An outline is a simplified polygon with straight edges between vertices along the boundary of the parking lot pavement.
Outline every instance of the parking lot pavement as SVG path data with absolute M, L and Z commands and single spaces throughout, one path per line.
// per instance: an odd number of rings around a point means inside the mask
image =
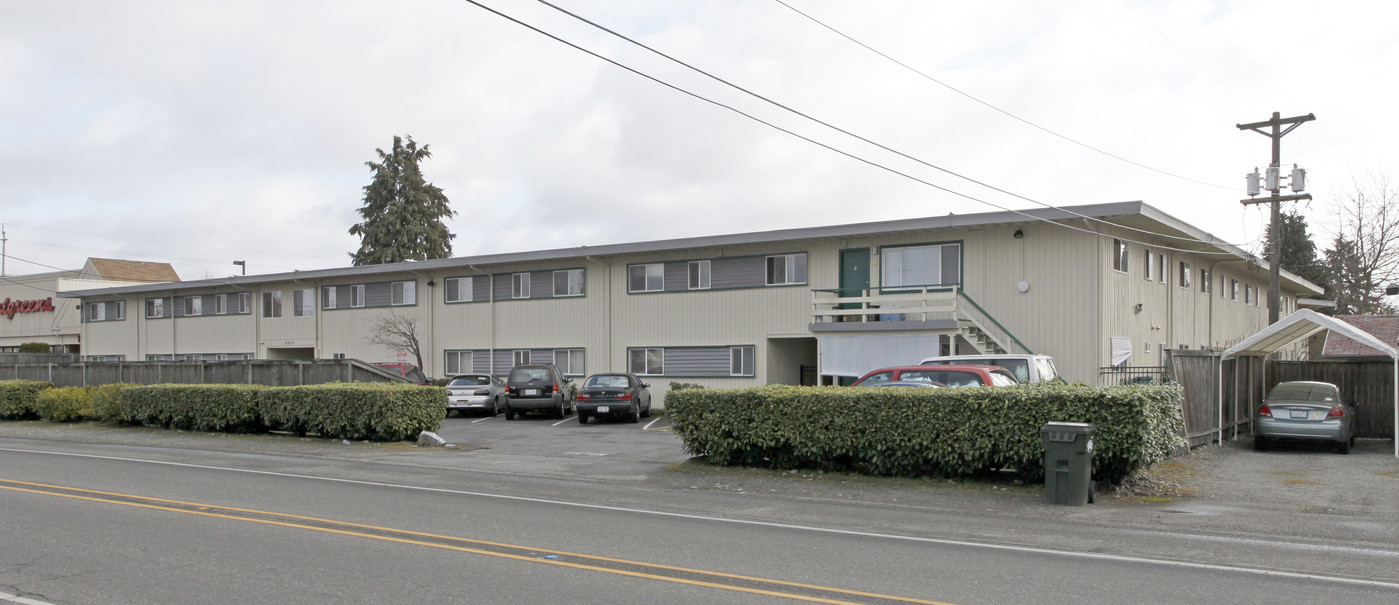
M 644 419 L 638 423 L 610 420 L 594 420 L 585 425 L 579 424 L 576 414 L 562 419 L 539 415 L 529 415 L 508 422 L 503 415 L 492 417 L 453 417 L 445 419 L 437 434 L 449 443 L 468 449 L 476 470 L 582 478 L 642 480 L 662 467 L 690 459 L 664 417 Z

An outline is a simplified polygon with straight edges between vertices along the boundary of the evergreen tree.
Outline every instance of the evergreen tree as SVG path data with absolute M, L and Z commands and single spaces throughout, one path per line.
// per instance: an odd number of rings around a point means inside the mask
M 354 266 L 445 258 L 451 256 L 451 240 L 456 236 L 448 231 L 441 219 L 457 214 L 449 208 L 449 201 L 441 189 L 425 181 L 419 166 L 420 161 L 431 157 L 428 144 L 419 148 L 409 135 L 404 139 L 394 135 L 391 153 L 376 148 L 380 162 L 365 162 L 374 174 L 372 182 L 364 188 L 364 206 L 358 210 L 364 222 L 351 226 L 349 233 L 361 237 L 361 246 L 351 257 Z
M 1286 212 L 1281 214 L 1281 256 L 1280 267 L 1317 285 L 1327 289 L 1326 268 L 1318 258 L 1316 247 L 1309 234 L 1306 218 L 1297 212 Z M 1269 256 L 1271 250 L 1272 230 L 1270 225 L 1266 228 L 1265 239 L 1267 246 L 1263 257 L 1271 264 L 1272 260 Z

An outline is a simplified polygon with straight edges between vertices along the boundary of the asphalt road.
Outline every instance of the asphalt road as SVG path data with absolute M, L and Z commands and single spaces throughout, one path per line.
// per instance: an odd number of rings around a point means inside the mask
M 1319 602 L 1392 603 L 1399 599 L 1399 547 L 1381 531 L 1364 540 L 1333 540 L 1289 523 L 1332 516 L 1337 525 L 1383 523 L 1384 506 L 1330 515 L 1262 508 L 1272 521 L 1201 512 L 1222 505 L 1204 494 L 1163 505 L 1105 499 L 1090 507 L 1047 507 L 1034 487 L 911 482 L 715 469 L 692 465 L 662 425 L 589 424 L 540 419 L 511 422 L 452 418 L 440 433 L 460 449 L 426 450 L 395 444 L 351 444 L 284 437 L 246 437 L 0 423 L 0 603 L 9 596 L 50 603 L 382 602 L 392 600 L 459 602 L 608 602 L 731 603 L 798 601 L 834 602 L 1063 603 Z M 1393 470 L 1390 456 L 1364 451 L 1354 458 Z M 1252 452 L 1237 451 L 1203 462 L 1204 469 Z M 1308 452 L 1283 452 L 1284 461 L 1306 465 Z

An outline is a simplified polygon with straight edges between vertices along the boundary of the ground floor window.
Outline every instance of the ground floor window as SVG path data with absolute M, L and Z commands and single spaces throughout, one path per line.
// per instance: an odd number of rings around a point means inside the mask
M 639 375 L 664 375 L 664 362 L 665 350 L 660 348 L 636 348 L 628 350 L 628 366 L 631 373 Z

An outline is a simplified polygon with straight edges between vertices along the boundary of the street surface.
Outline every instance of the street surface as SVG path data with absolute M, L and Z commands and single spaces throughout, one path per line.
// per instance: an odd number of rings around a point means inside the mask
M 1389 502 L 1328 513 L 1198 499 L 1159 504 L 1113 501 L 1082 507 L 1045 506 L 1037 486 L 956 484 L 710 468 L 690 462 L 663 423 L 577 425 L 576 420 L 450 418 L 439 432 L 456 450 L 269 436 L 234 436 L 0 422 L 0 603 L 368 603 L 372 602 L 575 603 L 1000 603 L 1399 602 L 1399 548 Z M 1383 451 L 1392 444 L 1377 441 L 1351 457 L 1385 471 L 1399 468 Z M 1302 465 L 1318 453 L 1301 451 L 1280 454 Z

